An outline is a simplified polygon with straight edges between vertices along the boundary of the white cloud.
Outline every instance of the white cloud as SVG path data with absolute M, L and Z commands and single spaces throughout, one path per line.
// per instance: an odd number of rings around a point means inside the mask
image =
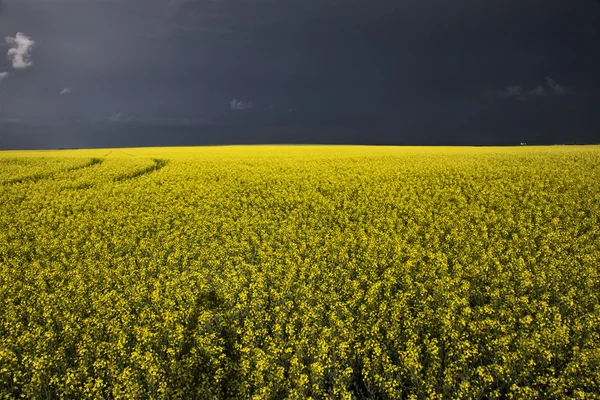
M 8 77 L 9 73 L 7 72 L 0 72 L 0 82 L 6 78 Z
M 61 97 L 63 95 L 69 94 L 71 93 L 71 89 L 69 87 L 65 87 L 60 93 Z
M 19 31 L 15 37 L 7 36 L 5 39 L 7 44 L 12 47 L 8 51 L 8 59 L 11 60 L 13 68 L 18 69 L 24 69 L 32 66 L 31 53 L 32 49 L 35 44 L 34 40 Z
M 509 86 L 502 90 L 495 93 L 500 97 L 511 98 L 522 101 L 549 96 L 560 96 L 564 95 L 568 92 L 565 87 L 559 84 L 550 77 L 546 77 L 546 86 L 540 85 L 533 89 L 529 90 L 524 90 L 520 85 Z
M 127 115 L 120 113 L 115 113 L 108 117 L 95 117 L 91 119 L 91 122 L 96 124 L 105 123 L 117 124 L 124 123 L 132 125 L 148 125 L 171 126 L 197 126 L 206 123 L 206 121 L 202 119 L 192 118 L 162 118 Z
M 235 99 L 230 102 L 231 110 L 243 110 L 250 109 L 254 107 L 254 105 L 251 101 L 249 102 Z
M 549 77 L 546 77 L 546 81 L 547 85 L 552 91 L 554 94 L 559 95 L 563 95 L 567 92 L 566 91 L 565 87 L 559 84 Z
M 128 116 L 121 113 L 113 113 L 108 119 L 109 122 L 114 122 L 112 123 L 121 122 L 128 122 L 132 121 L 135 117 L 130 115 Z
M 532 90 L 527 93 L 527 96 L 532 97 L 543 97 L 549 94 L 547 93 L 546 89 L 543 86 L 539 85 L 534 89 Z
M 521 96 L 524 92 L 522 87 L 520 86 L 509 86 L 502 90 L 497 93 L 500 97 L 516 97 Z
M 120 121 L 124 118 L 122 114 L 120 113 L 114 113 L 107 119 L 112 122 L 116 122 Z

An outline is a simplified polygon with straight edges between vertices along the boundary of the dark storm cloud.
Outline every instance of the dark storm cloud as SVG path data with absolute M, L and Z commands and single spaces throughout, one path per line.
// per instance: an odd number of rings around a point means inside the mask
M 110 145 L 123 135 L 136 144 L 290 141 L 401 143 L 496 143 L 531 141 L 593 140 L 599 130 L 600 56 L 600 11 L 595 0 L 572 2 L 561 0 L 494 0 L 483 2 L 476 0 L 342 0 L 4 0 L 4 11 L 0 16 L 0 39 L 23 31 L 38 42 L 33 53 L 35 67 L 16 72 L 2 82 L 0 93 L 0 118 L 30 121 L 29 137 L 38 137 L 43 128 L 59 136 L 56 142 L 72 140 L 81 145 Z M 0 72 L 12 71 L 3 42 Z M 23 126 L 10 125 L 7 135 L 18 135 Z M 75 89 L 68 95 L 57 95 L 66 88 Z

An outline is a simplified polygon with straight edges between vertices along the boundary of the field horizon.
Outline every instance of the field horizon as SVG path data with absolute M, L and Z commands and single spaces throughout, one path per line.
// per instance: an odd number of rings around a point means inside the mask
M 0 149 L 0 153 L 5 152 L 33 152 L 76 151 L 144 149 L 197 149 L 231 147 L 247 147 L 251 148 L 262 147 L 367 147 L 376 148 L 380 147 L 397 148 L 466 148 L 488 148 L 492 149 L 497 148 L 542 148 L 565 147 L 571 148 L 600 146 L 600 142 L 580 143 L 548 143 L 532 144 L 528 143 L 522 144 L 518 143 L 502 144 L 404 144 L 350 143 L 343 144 L 329 143 L 278 143 L 234 143 L 212 144 L 184 145 L 153 145 L 127 146 L 121 147 L 117 146 L 75 147 L 35 148 L 24 149 L 22 148 L 12 148 Z

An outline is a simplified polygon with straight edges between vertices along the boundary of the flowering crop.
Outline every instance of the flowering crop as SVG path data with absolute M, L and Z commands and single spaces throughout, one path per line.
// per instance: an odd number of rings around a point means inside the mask
M 0 398 L 216 398 L 265 399 L 600 398 L 600 147 L 447 148 L 332 146 L 234 146 L 209 148 L 163 148 L 0 153 Z

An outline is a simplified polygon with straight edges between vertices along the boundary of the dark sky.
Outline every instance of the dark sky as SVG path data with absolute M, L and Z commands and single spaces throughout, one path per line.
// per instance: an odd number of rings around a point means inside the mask
M 0 148 L 92 147 L 246 143 L 483 144 L 600 142 L 600 2 L 594 0 L 111 0 L 0 0 Z

